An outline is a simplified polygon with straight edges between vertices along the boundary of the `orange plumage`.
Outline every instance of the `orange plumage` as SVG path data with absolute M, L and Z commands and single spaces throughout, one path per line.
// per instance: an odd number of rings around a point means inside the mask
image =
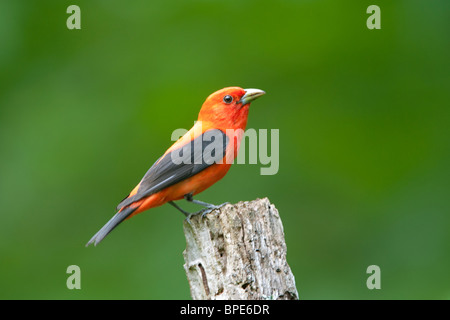
M 164 204 L 169 203 L 181 211 L 189 218 L 189 214 L 177 206 L 173 201 L 185 199 L 205 206 L 210 209 L 218 207 L 193 199 L 193 196 L 203 191 L 224 177 L 231 165 L 232 160 L 236 157 L 243 131 L 246 127 L 250 103 L 265 92 L 257 89 L 244 89 L 237 87 L 228 87 L 215 92 L 209 96 L 203 104 L 198 116 L 198 120 L 188 132 L 171 146 L 149 170 L 140 182 L 118 206 L 118 213 L 89 241 L 87 245 L 92 243 L 97 244 L 122 221 L 144 211 Z M 196 148 L 198 142 L 215 149 L 214 157 L 216 157 L 214 163 L 208 162 L 205 149 Z M 174 163 L 173 158 L 177 153 L 197 160 L 186 163 Z M 204 141 L 208 134 L 214 134 L 216 139 L 209 141 Z

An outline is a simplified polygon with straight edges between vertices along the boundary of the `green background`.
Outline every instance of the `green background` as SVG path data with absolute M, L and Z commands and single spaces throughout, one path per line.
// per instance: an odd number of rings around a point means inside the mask
M 268 93 L 252 104 L 247 128 L 280 130 L 280 165 L 278 175 L 260 176 L 260 165 L 234 165 L 226 177 L 197 198 L 206 202 L 219 203 L 267 197 L 279 209 L 284 226 L 290 264 L 301 299 L 450 299 L 450 145 L 450 67 L 450 1 L 330 1 L 224 1 L 0 1 L 0 299 L 191 299 L 183 265 L 184 236 L 182 226 L 183 216 L 167 204 L 126 221 L 97 247 L 83 247 L 93 234 L 115 213 L 114 208 L 170 144 L 173 129 L 191 127 L 206 96 L 228 85 L 263 89 Z M 67 9 L 72 3 L 81 6 L 81 30 L 66 29 Z M 368 30 L 366 8 L 373 3 L 381 7 L 381 30 Z M 81 290 L 66 289 L 67 267 L 73 264 L 81 267 Z M 374 264 L 381 267 L 381 290 L 367 290 L 367 267 Z

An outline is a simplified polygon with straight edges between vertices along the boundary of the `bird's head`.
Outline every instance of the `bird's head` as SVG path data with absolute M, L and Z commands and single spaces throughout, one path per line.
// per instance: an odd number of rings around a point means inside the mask
M 198 119 L 200 121 L 207 121 L 219 124 L 225 129 L 240 128 L 244 129 L 247 121 L 248 111 L 251 102 L 266 93 L 264 91 L 257 89 L 243 89 L 239 87 L 227 87 L 211 94 L 204 103 L 200 111 Z

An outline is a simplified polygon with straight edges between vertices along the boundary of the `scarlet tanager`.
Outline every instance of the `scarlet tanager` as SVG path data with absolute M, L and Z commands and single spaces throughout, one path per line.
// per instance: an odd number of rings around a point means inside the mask
M 92 244 L 96 245 L 118 225 L 124 220 L 144 211 L 168 203 L 175 207 L 187 216 L 188 223 L 191 215 L 172 201 L 183 199 L 206 207 L 195 214 L 200 213 L 205 214 L 223 205 L 218 206 L 193 199 L 193 196 L 205 190 L 224 177 L 237 153 L 242 135 L 235 132 L 243 132 L 246 126 L 250 102 L 266 93 L 258 89 L 244 89 L 237 87 L 228 87 L 212 93 L 203 104 L 198 116 L 198 120 L 191 129 L 172 145 L 153 165 L 147 172 L 139 183 L 117 207 L 118 212 L 93 236 L 86 246 Z

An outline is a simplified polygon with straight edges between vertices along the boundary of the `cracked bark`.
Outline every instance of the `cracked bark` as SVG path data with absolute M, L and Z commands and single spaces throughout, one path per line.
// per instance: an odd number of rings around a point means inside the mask
M 191 296 L 195 300 L 215 299 L 250 300 L 269 299 L 294 300 L 298 299 L 298 294 L 295 284 L 295 279 L 286 260 L 286 247 L 282 223 L 278 212 L 274 205 L 270 204 L 269 199 L 265 198 L 225 206 L 208 214 L 203 219 L 200 214 L 191 218 L 191 225 L 184 221 L 184 229 L 186 240 L 186 248 L 183 253 L 185 262 L 184 267 L 190 287 Z

